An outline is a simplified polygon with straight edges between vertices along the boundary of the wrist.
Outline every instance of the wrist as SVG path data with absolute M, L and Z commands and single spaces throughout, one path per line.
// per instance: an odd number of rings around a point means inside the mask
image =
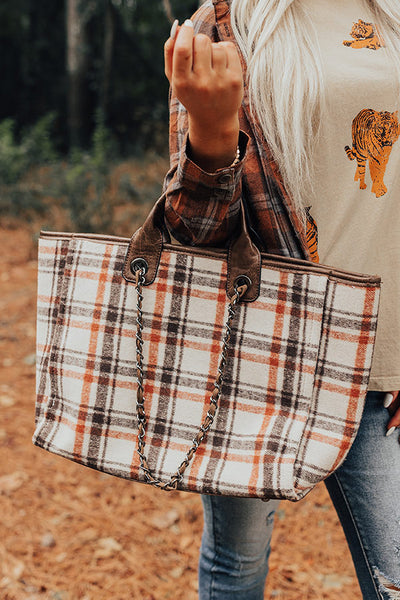
M 239 134 L 239 120 L 237 119 L 233 122 L 208 126 L 199 124 L 189 119 L 189 134 L 190 156 L 194 162 L 204 170 L 208 172 L 213 172 L 220 168 L 230 167 L 237 157 Z

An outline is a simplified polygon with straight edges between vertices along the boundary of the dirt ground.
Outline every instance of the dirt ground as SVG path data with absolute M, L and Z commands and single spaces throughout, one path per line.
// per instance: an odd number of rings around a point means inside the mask
M 31 445 L 34 422 L 35 299 L 36 275 L 35 247 L 31 233 L 24 229 L 1 229 L 0 237 L 0 515 L 0 600 L 195 600 L 197 596 L 197 564 L 202 526 L 201 498 L 194 494 L 160 492 L 149 487 L 104 475 L 50 454 Z M 268 584 L 264 597 L 282 600 L 355 600 L 361 598 L 350 555 L 340 526 L 324 486 L 320 486 L 300 503 L 282 502 L 276 518 Z

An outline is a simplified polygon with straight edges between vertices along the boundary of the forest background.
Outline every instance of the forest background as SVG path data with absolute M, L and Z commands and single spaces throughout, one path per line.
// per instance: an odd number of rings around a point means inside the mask
M 163 68 L 163 46 L 174 18 L 184 19 L 191 15 L 202 2 L 198 0 L 68 0 L 59 3 L 49 0 L 2 0 L 0 7 L 1 88 L 0 101 L 0 216 L 16 217 L 30 221 L 37 215 L 46 215 L 49 229 L 55 224 L 76 230 L 112 232 L 122 226 L 114 214 L 121 203 L 155 201 L 168 163 L 162 160 L 167 155 L 168 112 L 168 85 Z M 145 159 L 150 172 L 135 181 L 134 173 L 120 164 L 128 158 Z
M 200 496 L 178 492 L 168 494 L 82 467 L 33 446 L 35 380 L 36 242 L 40 229 L 93 232 L 129 236 L 140 225 L 159 194 L 168 163 L 168 84 L 163 71 L 163 46 L 175 16 L 182 22 L 199 6 L 199 0 L 1 0 L 0 11 L 0 489 L 0 600 L 197 600 L 197 564 L 203 523 Z M 298 504 L 283 502 L 276 513 L 266 597 L 281 600 L 355 600 L 361 597 L 345 538 L 323 484 Z

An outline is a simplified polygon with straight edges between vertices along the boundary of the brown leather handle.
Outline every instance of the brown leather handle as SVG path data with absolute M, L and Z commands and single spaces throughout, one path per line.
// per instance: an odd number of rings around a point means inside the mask
M 164 242 L 163 232 L 165 232 L 164 218 L 165 198 L 165 193 L 159 199 L 152 209 L 144 223 L 133 235 L 130 242 L 123 269 L 123 276 L 125 280 L 132 283 L 136 283 L 136 275 L 132 267 L 132 261 L 140 258 L 145 260 L 148 266 L 145 276 L 145 286 L 152 284 L 156 277 Z M 229 247 L 227 259 L 228 263 L 227 274 L 227 295 L 231 299 L 235 292 L 235 283 L 239 277 L 247 277 L 251 282 L 247 281 L 248 288 L 242 300 L 249 302 L 256 300 L 259 295 L 261 268 L 261 257 L 260 252 L 251 239 L 248 232 L 243 204 L 241 208 L 240 230 L 237 238 L 232 241 Z

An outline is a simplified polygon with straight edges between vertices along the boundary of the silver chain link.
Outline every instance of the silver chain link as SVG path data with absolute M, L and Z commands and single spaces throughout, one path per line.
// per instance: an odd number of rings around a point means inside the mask
M 209 405 L 206 416 L 185 457 L 174 474 L 170 478 L 168 482 L 163 482 L 152 475 L 146 458 L 144 454 L 147 419 L 145 411 L 145 404 L 143 382 L 143 321 L 142 304 L 143 300 L 142 289 L 145 283 L 145 268 L 136 270 L 136 277 L 135 288 L 137 293 L 136 342 L 137 399 L 136 406 L 138 421 L 138 447 L 137 452 L 140 458 L 140 468 L 144 473 L 147 483 L 166 491 L 176 490 L 183 479 L 183 474 L 190 463 L 199 446 L 203 441 L 212 425 L 219 405 L 231 333 L 231 324 L 236 312 L 236 307 L 241 298 L 245 293 L 248 287 L 247 283 L 240 285 L 235 285 L 234 294 L 228 305 L 228 317 L 226 322 L 217 377 L 214 383 L 214 389 L 209 400 Z

